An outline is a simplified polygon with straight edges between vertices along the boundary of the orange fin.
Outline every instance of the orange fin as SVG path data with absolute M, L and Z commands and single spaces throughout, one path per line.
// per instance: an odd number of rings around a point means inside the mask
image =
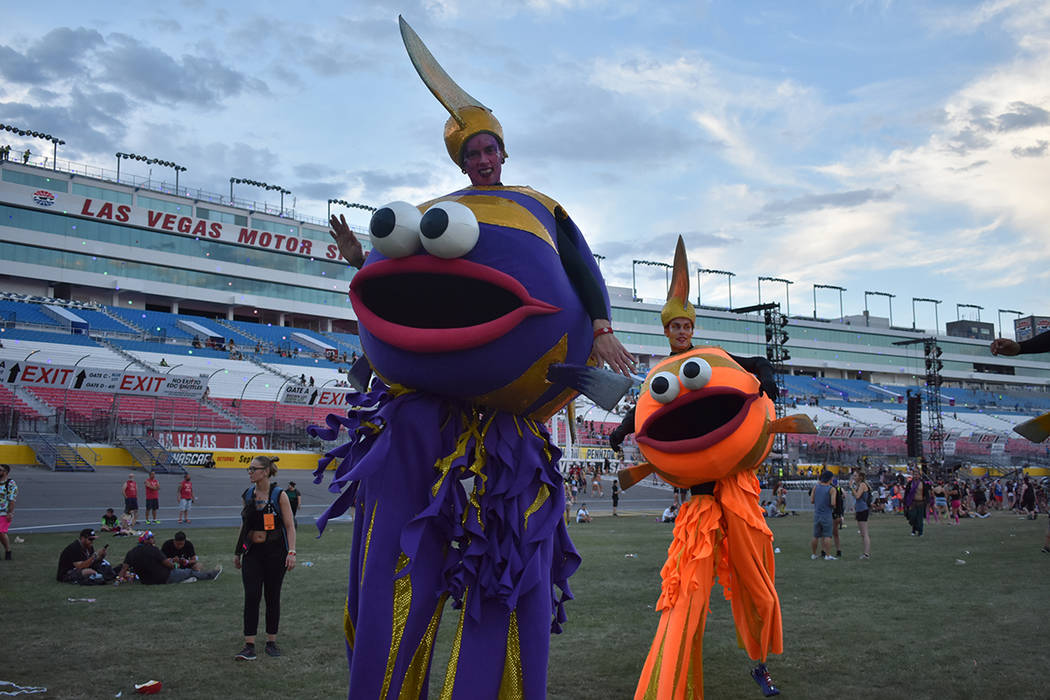
M 787 433 L 806 434 L 815 434 L 818 432 L 816 427 L 809 416 L 804 414 L 795 414 L 777 419 L 772 422 L 770 429 L 770 433 L 776 433 L 783 434 Z
M 654 466 L 647 462 L 642 463 L 619 471 L 617 476 L 622 490 L 626 490 L 654 472 Z

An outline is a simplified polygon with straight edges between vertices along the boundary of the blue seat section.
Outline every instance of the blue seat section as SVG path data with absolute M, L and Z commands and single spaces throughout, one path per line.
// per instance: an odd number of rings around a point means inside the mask
M 76 308 L 70 308 L 69 310 L 85 320 L 89 325 L 89 332 L 96 331 L 107 331 L 139 334 L 138 330 L 119 321 L 114 319 L 102 312 L 88 309 Z
M 41 324 L 50 326 L 61 327 L 59 322 L 44 312 L 39 303 L 23 302 L 4 299 L 0 301 L 0 320 L 21 323 Z
M 177 326 L 177 322 L 181 317 L 177 314 L 139 309 L 124 308 L 117 306 L 109 306 L 106 308 L 119 317 L 128 321 L 140 328 L 150 336 L 161 335 L 174 339 L 191 340 L 193 335 L 184 331 Z
M 865 401 L 881 402 L 890 398 L 889 396 L 879 392 L 872 391 L 868 382 L 856 379 L 839 379 L 823 378 L 817 381 L 819 381 L 832 388 L 845 393 L 846 398 Z
M 12 343 L 25 341 L 97 347 L 102 347 L 88 336 L 83 334 L 72 334 L 65 332 L 54 332 L 38 330 L 18 329 L 4 329 L 0 334 L 0 340 L 5 341 L 5 346 L 10 340 Z
M 309 354 L 316 351 L 293 340 L 292 333 L 301 333 L 328 345 L 334 345 L 329 339 L 318 333 L 304 329 L 290 327 L 240 321 L 235 320 L 226 322 L 235 329 L 241 331 L 250 348 L 254 348 L 256 342 L 253 338 L 261 339 L 265 350 L 269 348 L 291 352 L 298 348 L 300 354 Z
M 359 336 L 345 333 L 333 332 L 328 332 L 323 334 L 323 336 L 333 341 L 342 350 L 349 352 L 357 352 L 360 356 L 363 352 Z
M 135 340 L 111 339 L 111 343 L 127 351 L 157 353 L 168 356 L 187 356 L 224 359 L 229 359 L 229 352 L 220 351 L 207 348 L 194 348 L 187 344 L 175 343 L 161 343 Z

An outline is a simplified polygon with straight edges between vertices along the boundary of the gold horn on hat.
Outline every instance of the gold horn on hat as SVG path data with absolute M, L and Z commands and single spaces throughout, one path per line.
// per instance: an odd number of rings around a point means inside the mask
M 679 235 L 676 247 L 670 284 L 668 292 L 667 300 L 661 312 L 661 321 L 665 328 L 674 318 L 686 318 L 695 326 L 695 308 L 689 300 L 690 286 L 690 278 L 684 239 Z
M 470 138 L 479 133 L 491 133 L 497 140 L 506 157 L 502 127 L 490 110 L 462 89 L 443 69 L 416 33 L 403 18 L 399 16 L 400 31 L 408 54 L 418 74 L 430 91 L 451 115 L 444 127 L 444 139 L 449 156 L 457 166 L 462 165 L 462 149 Z

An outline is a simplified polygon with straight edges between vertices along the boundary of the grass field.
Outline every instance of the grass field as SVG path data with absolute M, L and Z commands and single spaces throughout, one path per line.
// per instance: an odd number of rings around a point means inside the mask
M 805 515 L 772 521 L 779 549 L 777 579 L 783 607 L 785 654 L 770 659 L 770 669 L 785 698 L 1048 698 L 1043 645 L 1050 608 L 1047 587 L 1050 557 L 1039 552 L 1047 521 L 1025 521 L 997 513 L 987 520 L 967 520 L 957 527 L 930 524 L 924 538 L 911 538 L 901 516 L 876 516 L 872 521 L 873 560 L 858 562 L 859 538 L 850 521 L 842 532 L 844 559 L 832 562 L 810 561 L 808 548 L 811 520 Z M 286 578 L 280 639 L 285 657 L 237 664 L 242 596 L 239 575 L 229 564 L 233 531 L 196 529 L 190 534 L 206 566 L 221 563 L 226 568 L 219 581 L 160 587 L 138 585 L 79 587 L 54 582 L 58 554 L 74 534 L 24 535 L 12 561 L 0 561 L 1 629 L 5 644 L 0 680 L 49 689 L 37 698 L 126 698 L 134 683 L 156 678 L 164 683 L 163 696 L 186 698 L 338 698 L 347 695 L 341 624 L 349 525 L 335 522 L 321 540 L 300 536 L 299 559 L 314 566 L 297 568 Z M 653 610 L 670 529 L 647 516 L 596 519 L 593 524 L 569 529 L 585 561 L 571 582 L 576 598 L 569 606 L 566 632 L 552 640 L 549 692 L 550 698 L 630 698 L 658 619 Z M 705 641 L 705 685 L 708 699 L 762 697 L 748 673 L 749 661 L 737 647 L 729 607 L 716 586 Z M 455 614 L 447 611 L 434 659 L 432 686 L 440 686 Z M 112 559 L 119 560 L 132 543 L 108 537 Z M 69 598 L 93 598 L 95 602 L 69 602 Z M 158 531 L 158 542 L 172 534 Z

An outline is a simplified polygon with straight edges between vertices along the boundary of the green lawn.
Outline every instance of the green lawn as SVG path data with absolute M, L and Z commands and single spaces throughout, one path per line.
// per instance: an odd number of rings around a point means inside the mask
M 872 520 L 873 560 L 858 562 L 859 538 L 851 521 L 842 532 L 845 558 L 834 562 L 809 560 L 810 517 L 804 515 L 773 521 L 779 553 L 777 579 L 783 607 L 785 654 L 770 659 L 770 669 L 785 698 L 1046 698 L 1045 657 L 1040 651 L 1050 614 L 1046 585 L 1050 556 L 1038 552 L 1046 530 L 1046 519 L 1033 522 L 998 513 L 988 520 L 967 520 L 958 527 L 930 525 L 924 538 L 911 538 L 902 517 L 877 516 Z M 58 553 L 74 534 L 23 535 L 12 562 L 0 561 L 0 586 L 5 654 L 0 680 L 48 688 L 47 698 L 111 698 L 148 679 L 162 680 L 165 696 L 184 698 L 338 698 L 347 695 L 341 624 L 349 525 L 334 522 L 321 540 L 300 536 L 298 559 L 315 565 L 296 569 L 285 581 L 281 641 L 285 657 L 237 664 L 242 596 L 238 572 L 229 565 L 232 530 L 193 530 L 190 534 L 206 565 L 222 562 L 226 569 L 218 581 L 166 587 L 124 586 L 77 587 L 53 582 Z M 592 525 L 570 527 L 585 562 L 571 582 L 577 600 L 570 603 L 565 633 L 552 640 L 550 698 L 630 698 L 658 619 L 653 610 L 670 529 L 648 517 L 597 518 Z M 749 660 L 736 646 L 729 608 L 716 586 L 705 641 L 705 684 L 708 698 L 761 698 L 748 674 Z M 449 610 L 435 654 L 433 686 L 440 686 L 456 613 Z M 106 537 L 117 560 L 132 543 Z M 68 598 L 95 598 L 95 602 L 68 602 Z

